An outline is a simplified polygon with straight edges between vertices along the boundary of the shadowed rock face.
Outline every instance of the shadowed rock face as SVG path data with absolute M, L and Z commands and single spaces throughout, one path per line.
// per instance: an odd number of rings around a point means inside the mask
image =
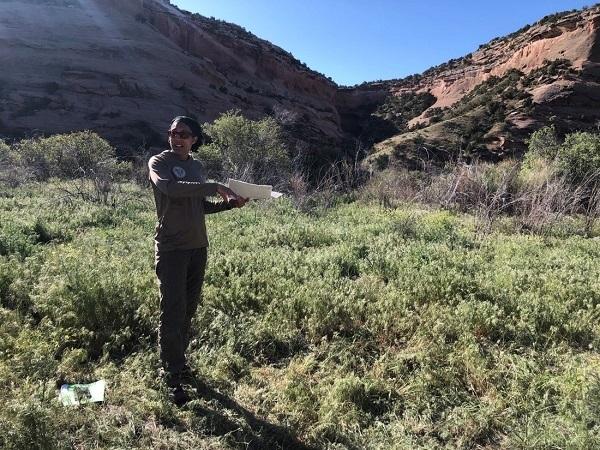
M 279 114 L 303 123 L 306 140 L 338 143 L 342 137 L 340 119 L 334 104 L 336 86 L 330 80 L 308 69 L 283 50 L 246 32 L 237 26 L 182 12 L 167 2 L 155 0 L 0 0 L 0 110 L 0 135 L 9 136 L 31 135 L 35 131 L 45 134 L 92 128 L 119 145 L 134 148 L 141 144 L 162 145 L 164 132 L 175 115 L 186 114 L 195 116 L 201 121 L 210 121 L 226 110 L 239 107 L 247 117 L 258 118 L 268 114 Z
M 164 145 L 164 132 L 173 116 L 183 114 L 195 116 L 201 121 L 211 121 L 227 110 L 238 108 L 249 118 L 259 118 L 271 113 L 282 120 L 304 149 L 320 154 L 344 147 L 345 139 L 354 138 L 374 146 L 373 159 L 382 154 L 409 162 L 419 148 L 429 147 L 428 154 L 449 155 L 464 151 L 479 157 L 497 158 L 523 151 L 525 138 L 533 130 L 551 121 L 561 130 L 595 128 L 599 123 L 600 77 L 600 7 L 549 17 L 510 36 L 493 40 L 470 55 L 449 62 L 412 77 L 350 88 L 337 87 L 331 80 L 311 70 L 287 52 L 231 24 L 182 11 L 163 0 L 0 0 L 0 136 L 15 137 L 90 129 L 98 132 L 123 149 Z

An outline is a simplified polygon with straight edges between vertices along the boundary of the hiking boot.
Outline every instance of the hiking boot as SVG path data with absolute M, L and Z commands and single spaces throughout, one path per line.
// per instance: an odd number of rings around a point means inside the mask
M 180 407 L 186 404 L 190 399 L 188 395 L 181 384 L 179 384 L 169 388 L 169 400 L 177 406 Z
M 186 364 L 183 368 L 179 375 L 180 378 L 182 383 L 191 384 L 193 384 L 197 378 L 195 373 L 192 369 L 191 367 Z
M 178 375 L 181 382 L 185 387 L 189 389 L 190 394 L 194 396 L 203 396 L 210 393 L 211 390 L 209 386 L 205 381 L 202 376 L 186 364 L 182 370 Z

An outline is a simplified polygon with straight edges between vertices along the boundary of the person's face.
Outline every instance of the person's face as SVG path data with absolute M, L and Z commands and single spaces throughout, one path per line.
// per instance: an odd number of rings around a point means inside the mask
M 176 153 L 179 158 L 183 159 L 187 159 L 191 151 L 191 147 L 197 142 L 198 138 L 192 134 L 191 129 L 185 124 L 181 122 L 175 122 L 168 131 L 169 135 L 169 143 L 172 151 Z

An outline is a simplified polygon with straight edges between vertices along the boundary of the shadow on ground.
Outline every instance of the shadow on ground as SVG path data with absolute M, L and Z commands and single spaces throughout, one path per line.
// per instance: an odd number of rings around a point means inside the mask
M 195 413 L 206 422 L 206 434 L 214 436 L 224 437 L 232 448 L 251 450 L 316 450 L 316 447 L 309 446 L 301 442 L 290 430 L 285 427 L 273 424 L 261 419 L 229 397 L 217 391 L 199 379 L 195 377 L 191 385 L 197 392 L 198 397 L 205 401 L 192 401 L 184 407 Z

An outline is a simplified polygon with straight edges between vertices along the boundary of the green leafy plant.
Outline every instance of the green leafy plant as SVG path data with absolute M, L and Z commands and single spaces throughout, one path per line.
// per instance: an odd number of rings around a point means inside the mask
M 36 138 L 24 140 L 15 144 L 12 153 L 17 158 L 21 165 L 27 167 L 34 172 L 38 179 L 45 180 L 52 177 L 65 178 L 77 178 L 91 176 L 100 172 L 115 158 L 115 152 L 112 146 L 96 134 L 88 131 L 57 135 L 45 138 Z
M 243 117 L 238 109 L 223 114 L 211 124 L 204 124 L 203 128 L 211 142 L 201 147 L 199 151 L 201 160 L 206 161 L 208 168 L 221 177 L 230 177 L 258 183 L 278 184 L 289 178 L 291 164 L 280 127 L 273 118 L 268 117 L 255 121 Z
M 118 184 L 124 200 L 113 205 L 64 194 L 79 187 L 79 180 L 56 180 L 3 188 L 1 197 L 0 254 L 0 447 L 5 448 L 237 448 L 255 445 L 260 448 L 595 448 L 600 439 L 597 421 L 599 381 L 600 250 L 597 239 L 586 236 L 579 216 L 565 215 L 553 225 L 570 231 L 541 234 L 509 224 L 513 217 L 499 217 L 486 233 L 480 233 L 475 210 L 503 191 L 518 197 L 525 186 L 549 186 L 538 165 L 516 173 L 517 162 L 509 161 L 501 165 L 459 166 L 435 174 L 390 172 L 358 201 L 341 200 L 317 212 L 304 213 L 291 198 L 250 203 L 243 208 L 207 217 L 211 245 L 202 301 L 193 321 L 189 360 L 205 386 L 184 409 L 173 407 L 157 374 L 158 289 L 154 275 L 152 234 L 156 218 L 149 189 L 130 183 Z M 56 402 L 57 387 L 66 382 L 87 382 L 106 379 L 106 402 L 68 410 Z M 454 201 L 465 203 L 440 209 L 432 191 L 448 193 L 447 186 L 456 187 Z M 555 178 L 554 168 L 545 174 Z

